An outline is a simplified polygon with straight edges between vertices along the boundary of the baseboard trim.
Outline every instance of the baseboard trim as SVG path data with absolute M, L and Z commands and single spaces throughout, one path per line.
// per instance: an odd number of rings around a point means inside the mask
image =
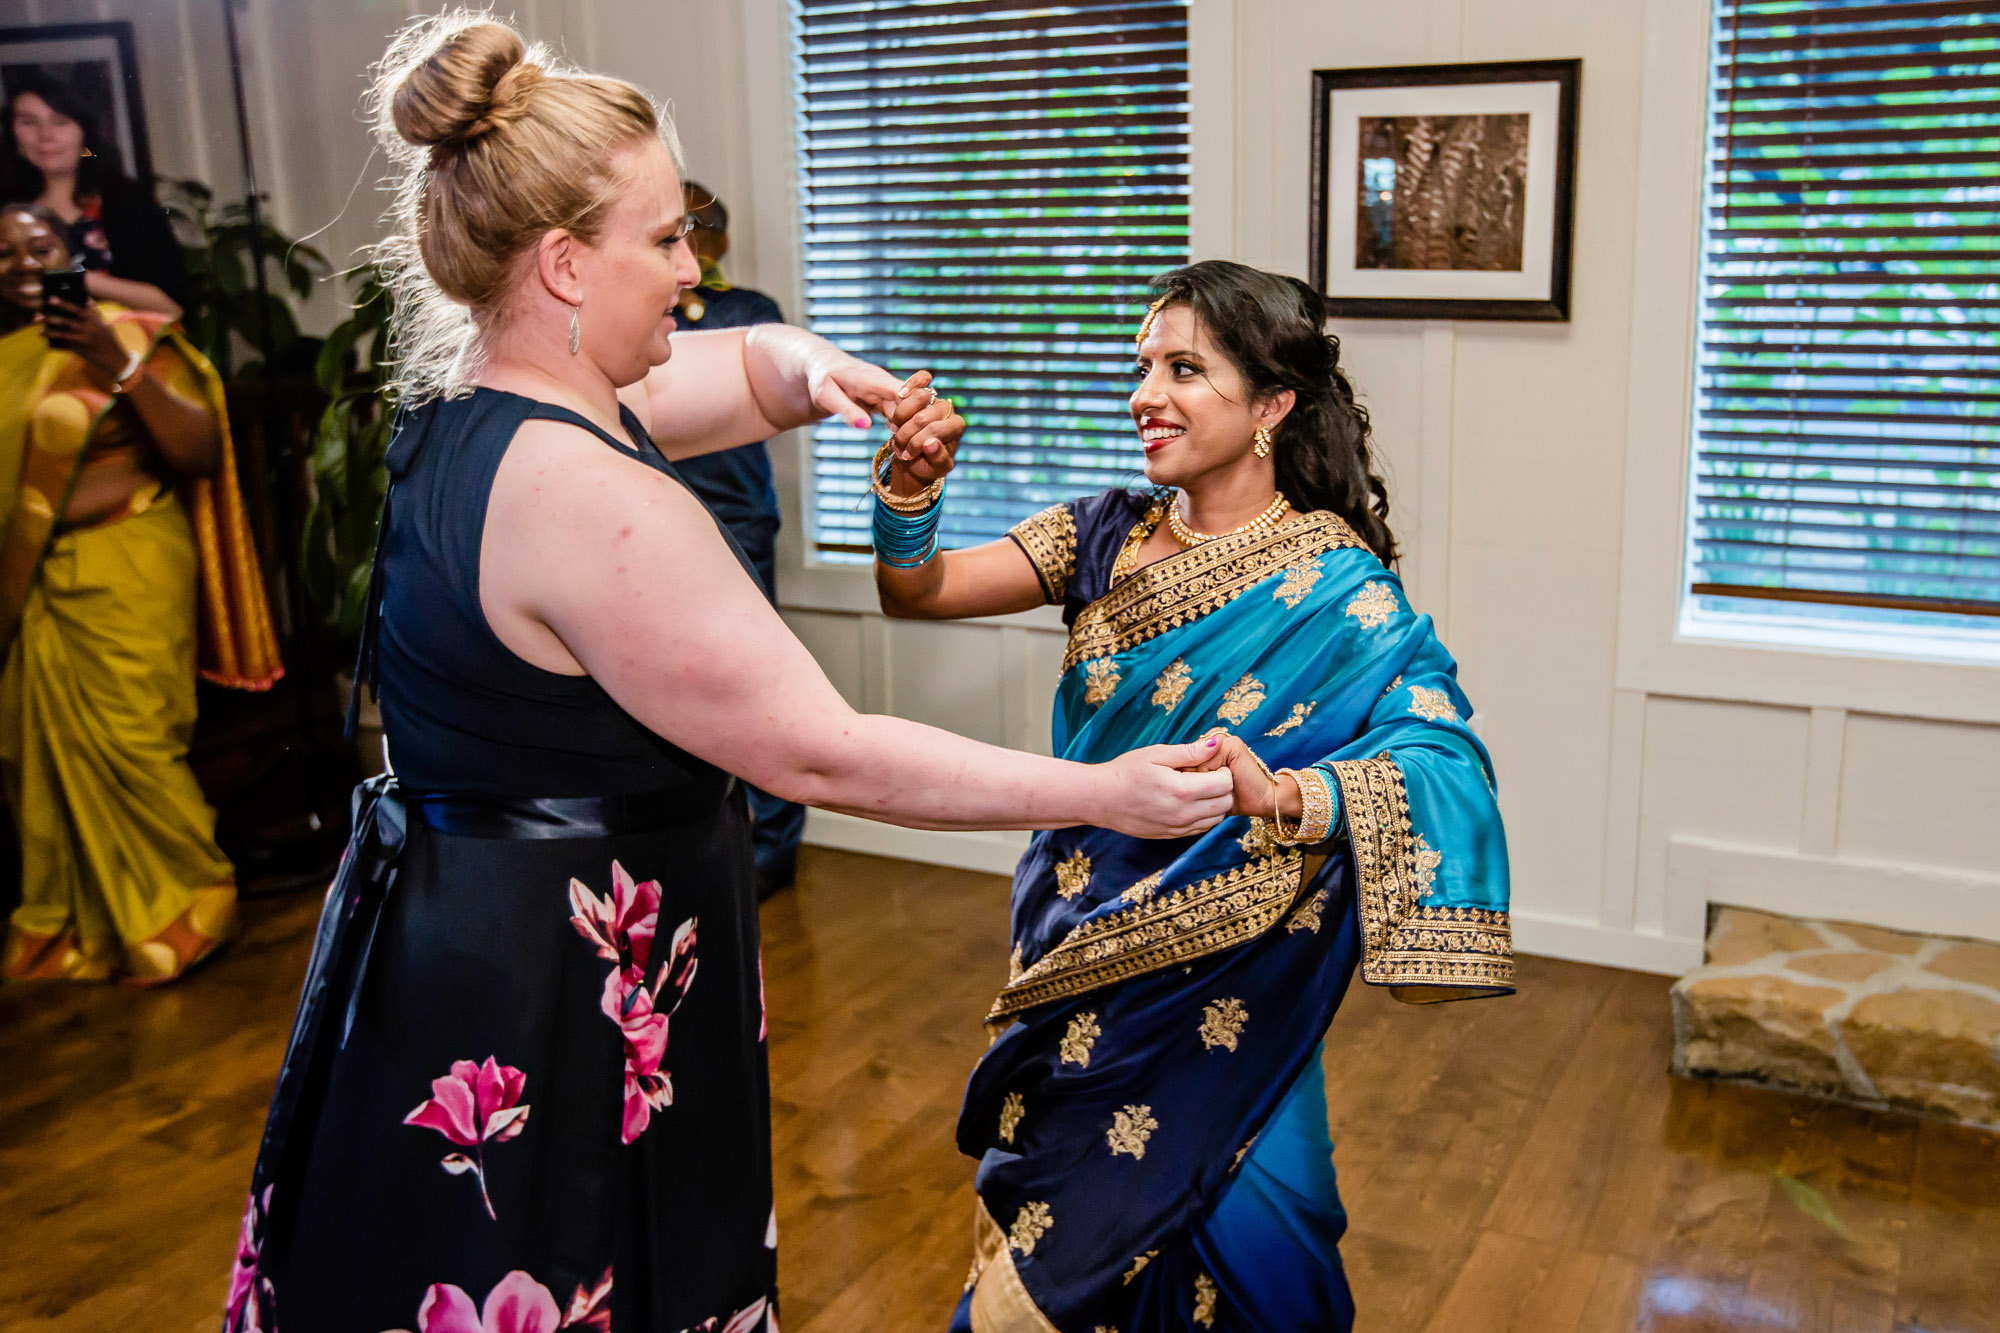
M 897 859 L 1010 876 L 1030 836 L 1020 832 L 951 832 L 908 829 L 838 813 L 810 810 L 803 839 L 812 845 Z M 1518 952 L 1666 975 L 1679 975 L 1702 962 L 1702 940 L 1664 937 L 1538 914 L 1517 912 L 1513 917 L 1514 939 Z

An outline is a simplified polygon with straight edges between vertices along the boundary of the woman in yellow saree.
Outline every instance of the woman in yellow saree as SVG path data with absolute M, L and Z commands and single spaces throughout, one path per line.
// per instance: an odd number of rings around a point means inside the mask
M 6 977 L 161 982 L 175 978 L 227 941 L 236 919 L 234 870 L 213 841 L 214 816 L 185 760 L 195 711 L 195 672 L 233 687 L 266 688 L 280 675 L 270 617 L 236 482 L 219 378 L 167 320 L 106 304 L 44 308 L 42 275 L 71 265 L 55 221 L 31 205 L 0 207 L 0 650 L 0 765 L 21 843 L 22 901 L 11 920 L 0 968 Z

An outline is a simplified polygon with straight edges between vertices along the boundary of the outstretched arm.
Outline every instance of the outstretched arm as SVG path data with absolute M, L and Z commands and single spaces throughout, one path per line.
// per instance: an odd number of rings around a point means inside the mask
M 642 723 L 686 750 L 785 798 L 911 826 L 934 828 L 1041 828 L 1090 823 L 1145 837 L 1174 836 L 1210 825 L 1224 814 L 1232 787 L 1226 773 L 1185 774 L 1168 765 L 1193 765 L 1210 752 L 1205 745 L 1152 748 L 1103 765 L 1082 765 L 989 746 L 899 718 L 858 714 L 842 699 L 735 560 L 697 499 L 670 479 L 601 448 L 568 426 L 535 422 L 523 428 L 496 477 L 484 541 L 481 599 L 503 642 L 547 667 L 557 659 L 531 654 L 537 627 Z
M 745 328 L 672 334 L 672 357 L 619 396 L 638 414 L 657 446 L 670 458 L 687 457 L 761 440 L 833 414 L 864 427 L 872 411 L 887 415 L 904 382 L 880 368 L 854 358 L 820 336 L 783 324 L 764 324 Z

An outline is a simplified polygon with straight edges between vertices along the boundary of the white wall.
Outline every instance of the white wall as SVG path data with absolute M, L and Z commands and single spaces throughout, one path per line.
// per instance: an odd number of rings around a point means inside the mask
M 1706 14 L 1685 0 L 1409 0 L 1194 0 L 1195 249 L 1302 275 L 1305 271 L 1310 72 L 1315 68 L 1578 56 L 1584 59 L 1573 314 L 1563 325 L 1345 321 L 1338 328 L 1388 462 L 1407 583 L 1455 653 L 1498 767 L 1514 862 L 1517 939 L 1524 949 L 1671 971 L 1695 960 L 1707 903 L 1718 900 L 2000 938 L 2000 678 L 1992 669 L 1685 643 L 1674 635 L 1684 485 Z M 560 41 L 578 62 L 631 78 L 672 102 L 692 167 L 736 212 L 734 276 L 799 308 L 784 0 L 523 0 L 513 11 L 534 36 Z M 913 625 L 880 618 L 865 574 L 806 565 L 794 520 L 781 550 L 786 617 L 856 707 L 900 713 L 998 743 L 1043 750 L 1063 637 L 1052 612 L 963 625 Z M 409 10 L 399 3 L 248 0 L 250 92 L 262 167 L 280 225 L 301 233 L 331 222 L 326 248 L 342 255 L 373 234 L 366 137 L 354 116 L 364 69 Z M 219 0 L 26 0 L 30 21 L 138 17 L 143 75 L 160 169 L 233 181 L 234 133 L 220 61 Z M 916 833 L 816 813 L 808 834 L 819 842 L 1006 870 L 1021 837 Z M 798 441 L 775 448 L 786 503 L 797 516 Z

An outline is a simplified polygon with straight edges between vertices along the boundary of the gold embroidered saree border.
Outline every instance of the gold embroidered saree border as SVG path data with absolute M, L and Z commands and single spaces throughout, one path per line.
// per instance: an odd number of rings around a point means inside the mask
M 1034 569 L 1048 603 L 1059 604 L 1064 600 L 1068 583 L 1074 572 L 1076 557 L 1076 528 L 1073 514 L 1067 505 L 1057 503 L 1017 523 L 1008 533 L 1027 557 Z
M 1078 615 L 1070 633 L 1062 670 L 1067 671 L 1080 662 L 1112 656 L 1222 607 L 1264 579 L 1292 565 L 1344 547 L 1368 548 L 1345 521 L 1329 512 L 1315 511 L 1278 528 L 1216 538 L 1146 566 L 1119 582 Z
M 1403 774 L 1394 760 L 1385 755 L 1363 760 L 1337 761 L 1330 766 L 1339 785 L 1356 869 L 1358 912 L 1364 935 L 1362 973 L 1368 983 L 1390 987 L 1396 998 L 1421 1002 L 1511 991 L 1515 985 L 1509 914 L 1475 907 L 1430 906 L 1421 902 L 1429 887 L 1417 840 L 1413 834 Z
M 974 1256 L 970 1318 L 974 1333 L 1059 1333 L 1058 1329 L 1037 1307 L 1015 1268 L 1007 1236 L 987 1211 L 983 1202 L 975 1197 Z
M 1292 905 L 1301 886 L 1302 855 L 1294 850 L 1246 863 L 1165 896 L 1146 900 L 1128 909 L 1078 925 L 1036 963 L 1011 980 L 993 1004 L 986 1021 L 992 1024 L 1049 1001 L 1082 994 L 1114 982 L 1183 963 L 1244 943 L 1276 925 Z

